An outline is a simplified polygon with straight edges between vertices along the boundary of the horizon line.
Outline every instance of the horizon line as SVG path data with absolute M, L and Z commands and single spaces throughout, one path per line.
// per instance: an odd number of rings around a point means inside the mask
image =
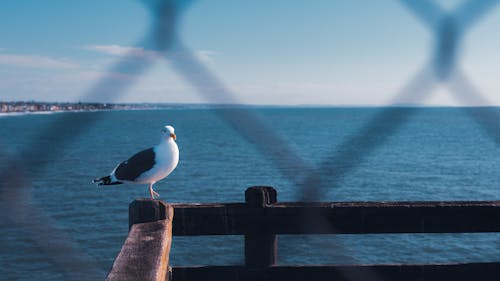
M 192 102 L 117 102 L 75 101 L 48 101 L 26 100 L 19 100 L 15 101 L 11 100 L 12 101 L 0 101 L 0 103 L 30 103 L 49 104 L 53 103 L 64 104 L 87 104 L 130 105 L 152 105 L 175 106 L 191 106 L 224 107 L 278 107 L 313 108 L 372 108 L 391 107 L 414 108 L 457 108 L 484 107 L 482 108 L 491 107 L 500 107 L 500 105 L 477 105 L 433 104 L 404 103 L 386 104 L 266 104 L 244 103 L 214 103 Z

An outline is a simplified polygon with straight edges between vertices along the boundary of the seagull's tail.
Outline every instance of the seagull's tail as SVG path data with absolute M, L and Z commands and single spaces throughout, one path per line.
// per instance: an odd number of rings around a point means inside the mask
M 96 183 L 100 186 L 101 185 L 115 185 L 122 184 L 122 182 L 116 181 L 113 182 L 111 178 L 111 176 L 104 176 L 106 177 L 97 178 L 92 181 L 92 183 Z

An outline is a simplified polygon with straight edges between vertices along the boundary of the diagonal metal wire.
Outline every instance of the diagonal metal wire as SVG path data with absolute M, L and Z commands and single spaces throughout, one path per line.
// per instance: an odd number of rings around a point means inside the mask
M 481 0 L 479 1 L 469 0 L 460 5 L 452 12 L 443 16 L 441 23 L 441 27 L 436 29 L 437 45 L 436 60 L 435 58 L 437 76 L 442 80 L 452 77 L 448 84 L 453 96 L 466 107 L 464 109 L 469 116 L 476 121 L 496 144 L 500 146 L 500 127 L 496 124 L 495 120 L 499 120 L 500 114 L 495 108 L 477 108 L 472 106 L 483 106 L 493 104 L 483 96 L 473 85 L 461 71 L 456 69 L 457 51 L 460 39 L 468 31 L 482 18 L 486 16 L 498 3 L 498 0 Z M 410 1 L 401 1 L 416 13 L 422 13 L 414 7 L 414 3 Z M 426 19 L 427 23 L 431 22 L 432 19 Z
M 497 0 L 470 0 L 457 7 L 453 12 L 445 12 L 438 6 L 428 0 L 421 1 L 401 0 L 404 5 L 416 15 L 435 33 L 436 39 L 436 47 L 434 59 L 435 70 L 438 78 L 445 80 L 456 65 L 458 49 L 465 31 L 468 30 L 490 11 L 497 3 Z

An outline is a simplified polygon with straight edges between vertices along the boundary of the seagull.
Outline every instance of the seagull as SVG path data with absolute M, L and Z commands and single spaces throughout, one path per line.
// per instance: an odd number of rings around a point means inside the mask
M 179 159 L 179 150 L 175 141 L 176 137 L 173 126 L 167 125 L 162 130 L 160 143 L 155 146 L 139 152 L 134 155 L 127 160 L 119 163 L 109 175 L 95 179 L 91 182 L 101 185 L 114 185 L 126 183 L 143 184 L 148 184 L 151 198 L 155 200 L 155 196 L 160 196 L 157 192 L 153 190 L 153 185 L 160 180 L 168 176 L 177 166 Z

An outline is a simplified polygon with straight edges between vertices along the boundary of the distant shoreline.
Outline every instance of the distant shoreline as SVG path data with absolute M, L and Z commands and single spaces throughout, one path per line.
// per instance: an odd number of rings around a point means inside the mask
M 150 109 L 154 106 L 147 104 L 125 104 L 103 103 L 84 103 L 80 102 L 76 103 L 64 102 L 42 102 L 30 101 L 26 102 L 22 101 L 16 101 L 14 102 L 0 102 L 0 113 L 6 114 L 19 113 L 25 113 L 62 112 L 85 111 L 117 110 L 142 109 Z
M 258 106 L 235 104 L 205 104 L 183 103 L 96 103 L 80 102 L 76 103 L 72 102 L 48 102 L 26 101 L 20 101 L 4 102 L 0 101 L 0 116 L 11 115 L 18 115 L 42 113 L 71 112 L 93 112 L 100 111 L 123 110 L 151 110 L 174 109 L 201 109 L 230 108 L 267 107 L 269 106 Z
M 0 116 L 13 115 L 36 114 L 64 112 L 91 112 L 102 111 L 125 110 L 151 110 L 174 109 L 212 109 L 235 108 L 500 108 L 497 106 L 463 106 L 429 105 L 405 104 L 381 105 L 256 105 L 234 104 L 204 104 L 182 103 L 174 103 L 170 104 L 164 103 L 113 103 L 63 102 L 48 102 L 26 101 L 18 101 L 4 102 L 0 101 Z

